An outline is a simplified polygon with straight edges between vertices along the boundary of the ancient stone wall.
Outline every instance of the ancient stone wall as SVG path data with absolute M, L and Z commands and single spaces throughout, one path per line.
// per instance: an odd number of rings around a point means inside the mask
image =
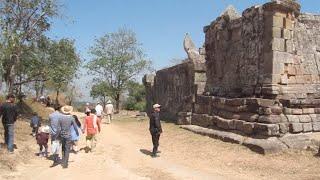
M 261 80 L 260 77 L 262 73 L 261 67 L 263 66 L 264 39 L 264 19 L 262 7 L 253 7 L 243 12 L 243 16 L 234 15 L 230 9 L 226 11 L 223 15 L 204 29 L 206 34 L 205 41 L 206 54 L 207 74 L 207 84 L 206 89 L 213 95 L 219 96 L 238 97 L 245 95 L 248 96 L 252 96 L 258 84 Z
M 206 62 L 197 64 L 195 60 L 163 70 L 157 72 L 152 89 L 149 94 L 153 98 L 153 102 L 163 104 L 166 118 L 177 120 L 179 124 L 191 124 L 209 128 L 222 130 L 256 138 L 267 138 L 271 136 L 277 137 L 291 133 L 320 132 L 320 16 L 308 14 L 300 14 L 300 5 L 294 1 L 286 0 L 274 0 L 263 5 L 249 8 L 243 12 L 241 17 L 234 9 L 230 8 L 208 26 L 204 27 L 205 37 L 205 53 L 193 53 L 195 48 L 186 48 L 189 57 L 206 57 Z M 184 44 L 192 44 L 187 47 L 193 47 L 192 43 Z
M 192 63 L 187 62 L 168 68 L 157 71 L 153 81 L 154 81 L 152 86 L 147 87 L 149 102 L 148 106 L 149 113 L 152 109 L 151 106 L 155 103 L 161 104 L 162 108 L 161 119 L 167 120 L 171 120 L 176 121 L 178 112 L 184 111 L 185 112 L 191 112 L 193 99 L 194 80 L 194 76 Z
M 319 131 L 320 120 L 319 71 L 319 43 L 320 25 L 319 16 L 307 14 L 300 14 L 300 5 L 294 2 L 282 0 L 284 1 L 273 1 L 260 6 L 251 7 L 243 12 L 241 18 L 232 11 L 228 10 L 209 26 L 205 27 L 206 38 L 205 49 L 206 47 L 207 82 L 206 86 L 209 96 L 197 95 L 195 103 L 191 123 L 197 125 L 212 128 L 216 128 L 256 137 L 281 136 L 288 133 L 295 133 Z

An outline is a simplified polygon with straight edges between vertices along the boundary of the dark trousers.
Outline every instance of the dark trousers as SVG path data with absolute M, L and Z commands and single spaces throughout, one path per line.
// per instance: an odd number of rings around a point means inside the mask
M 7 144 L 8 151 L 13 152 L 14 150 L 14 124 L 7 124 L 3 123 L 4 131 L 4 139 L 6 146 Z
M 37 134 L 38 132 L 39 127 L 32 127 L 32 133 Z
M 45 151 L 44 153 L 48 153 L 48 144 L 42 144 L 40 145 L 39 143 L 39 149 L 40 153 L 42 153 L 44 148 Z
M 152 138 L 153 148 L 152 154 L 154 155 L 158 152 L 159 142 L 160 134 L 158 133 L 151 133 Z
M 68 166 L 69 154 L 70 153 L 71 141 L 69 138 L 61 138 L 62 152 L 62 165 L 66 167 Z

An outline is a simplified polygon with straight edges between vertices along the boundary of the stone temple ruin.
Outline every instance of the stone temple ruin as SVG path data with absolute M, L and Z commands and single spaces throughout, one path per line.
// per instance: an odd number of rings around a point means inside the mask
M 246 9 L 241 16 L 230 6 L 225 12 L 208 26 L 204 27 L 205 41 L 203 48 L 197 49 L 187 34 L 183 45 L 188 55 L 188 61 L 175 66 L 157 71 L 155 75 L 146 75 L 143 80 L 147 90 L 148 112 L 154 102 L 163 105 L 162 119 L 171 119 L 185 128 L 199 133 L 246 145 L 252 149 L 266 152 L 276 152 L 288 148 L 305 149 L 316 144 L 309 137 L 303 135 L 320 131 L 320 16 L 301 13 L 299 4 L 291 0 L 275 0 L 260 6 L 256 6 Z

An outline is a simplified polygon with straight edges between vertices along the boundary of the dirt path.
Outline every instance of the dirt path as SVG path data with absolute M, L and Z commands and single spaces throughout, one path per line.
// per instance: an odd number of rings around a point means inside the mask
M 7 176 L 8 177 L 15 177 L 12 179 L 28 179 L 32 180 L 43 179 L 89 179 L 93 178 L 96 179 L 214 179 L 226 179 L 221 176 L 216 174 L 210 174 L 192 169 L 178 164 L 174 164 L 164 157 L 154 159 L 147 155 L 146 156 L 147 150 L 142 150 L 140 145 L 133 142 L 130 139 L 126 134 L 122 133 L 118 126 L 113 124 L 107 126 L 104 123 L 102 132 L 98 137 L 98 144 L 95 152 L 91 153 L 86 153 L 82 151 L 76 155 L 71 153 L 69 167 L 68 169 L 63 169 L 59 166 L 50 169 L 51 161 L 42 158 L 36 158 L 28 165 L 18 167 L 17 171 Z M 84 147 L 84 135 L 80 142 L 80 147 Z M 144 147 L 150 147 L 150 143 L 149 145 L 144 145 Z
M 95 152 L 91 153 L 86 153 L 82 151 L 77 154 L 71 154 L 70 161 L 68 169 L 63 169 L 59 166 L 53 168 L 49 168 L 52 162 L 48 160 L 35 157 L 32 161 L 18 167 L 17 171 L 10 173 L 3 177 L 10 179 L 36 180 L 45 179 L 134 179 L 202 179 L 300 179 L 319 179 L 320 177 L 318 170 L 320 166 L 320 160 L 313 157 L 311 152 L 286 152 L 281 154 L 264 156 L 254 153 L 242 146 L 221 142 L 221 141 L 198 135 L 192 133 L 178 128 L 178 126 L 168 123 L 163 123 L 164 132 L 160 140 L 161 157 L 154 159 L 149 156 L 151 145 L 150 136 L 148 132 L 148 120 L 139 121 L 135 118 L 129 117 L 117 117 L 117 120 L 110 125 L 103 124 L 103 129 L 101 134 L 99 134 L 97 147 Z M 85 146 L 84 136 L 82 136 L 79 147 L 81 148 Z M 36 145 L 32 148 L 36 152 Z

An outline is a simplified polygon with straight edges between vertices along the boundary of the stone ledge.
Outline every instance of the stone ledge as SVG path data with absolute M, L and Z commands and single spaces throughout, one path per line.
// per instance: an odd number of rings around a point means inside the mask
M 223 131 L 205 128 L 199 126 L 191 125 L 183 125 L 179 127 L 181 128 L 202 135 L 222 140 L 222 141 L 234 143 L 241 144 L 249 148 L 253 151 L 262 154 L 268 154 L 281 152 L 288 149 L 288 146 L 280 141 L 278 138 L 273 137 L 266 139 L 256 139 L 240 135 L 230 132 Z

